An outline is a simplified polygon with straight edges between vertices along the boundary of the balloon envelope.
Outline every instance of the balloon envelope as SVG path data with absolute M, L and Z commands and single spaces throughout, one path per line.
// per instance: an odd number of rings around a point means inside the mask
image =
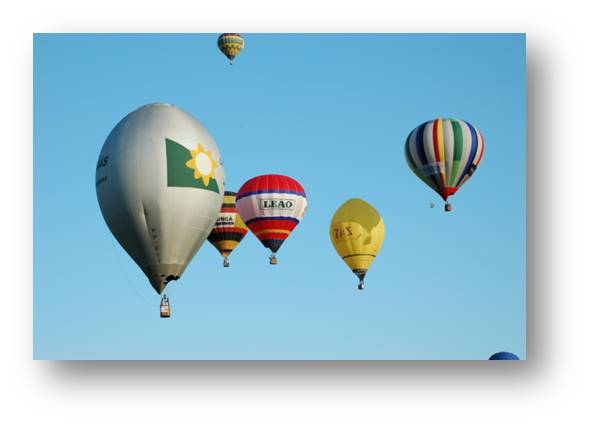
M 445 200 L 456 192 L 473 174 L 482 160 L 484 149 L 484 140 L 480 131 L 467 122 L 459 119 L 438 118 L 424 123 L 414 129 L 407 138 L 405 145 L 405 155 L 408 166 L 420 179 L 435 191 Z
M 305 214 L 307 207 L 307 198 L 303 187 L 293 178 L 286 176 L 274 174 L 268 174 L 255 177 L 246 182 L 239 190 L 236 200 L 237 211 L 249 228 L 267 249 L 268 248 L 274 253 L 278 251 L 282 244 L 299 223 Z
M 148 104 L 134 111 L 121 120 L 110 133 L 101 151 L 96 170 L 96 192 L 101 211 L 108 226 L 116 239 L 143 271 L 156 291 L 161 294 L 168 282 L 179 278 L 211 230 L 218 215 L 222 201 L 225 182 L 223 166 L 216 143 L 203 126 L 185 111 L 168 104 Z
M 508 352 L 497 352 L 490 357 L 489 360 L 520 360 L 518 356 L 512 353 Z
M 224 200 L 219 215 L 213 228 L 208 238 L 209 242 L 218 250 L 223 257 L 227 257 L 238 245 L 247 233 L 248 229 L 237 212 L 236 205 L 236 193 L 227 191 L 224 194 Z
M 351 270 L 362 280 L 379 252 L 385 236 L 385 226 L 382 218 L 375 208 L 361 199 L 350 199 L 340 206 L 332 217 L 329 230 L 332 243 L 335 249 Z

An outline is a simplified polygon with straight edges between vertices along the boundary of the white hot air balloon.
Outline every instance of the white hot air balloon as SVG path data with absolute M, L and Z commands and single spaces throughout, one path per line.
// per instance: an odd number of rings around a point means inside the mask
M 223 199 L 225 181 L 223 165 L 216 143 L 203 126 L 188 113 L 172 105 L 156 103 L 143 106 L 129 114 L 118 123 L 106 139 L 98 160 L 96 171 L 96 192 L 101 211 L 109 228 L 117 240 L 143 271 L 156 291 L 161 295 L 169 281 L 178 279 L 209 234 L 216 221 Z

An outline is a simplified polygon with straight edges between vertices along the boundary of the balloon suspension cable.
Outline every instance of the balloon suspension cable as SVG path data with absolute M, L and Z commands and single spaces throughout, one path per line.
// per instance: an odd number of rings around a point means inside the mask
M 113 253 L 116 259 L 119 268 L 125 280 L 131 289 L 140 300 L 147 305 L 151 305 L 153 301 L 149 300 L 146 296 L 141 294 L 132 283 L 125 270 L 122 264 L 117 251 L 117 247 L 115 244 L 115 238 L 110 238 L 113 249 Z

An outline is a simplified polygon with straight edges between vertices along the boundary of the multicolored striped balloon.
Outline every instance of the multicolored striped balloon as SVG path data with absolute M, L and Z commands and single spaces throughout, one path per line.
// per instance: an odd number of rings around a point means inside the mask
M 281 175 L 272 174 L 255 177 L 249 180 L 240 188 L 236 200 L 236 206 L 238 212 L 248 227 L 262 243 L 266 247 L 272 251 L 271 264 L 276 264 L 275 254 L 303 217 L 307 208 L 307 201 L 304 189 L 297 181 L 290 177 Z
M 223 201 L 220 213 L 212 230 L 208 237 L 208 241 L 220 252 L 224 259 L 224 267 L 229 267 L 229 256 L 238 245 L 247 233 L 248 229 L 237 212 L 236 205 L 236 192 L 225 191 Z
M 217 43 L 219 50 L 229 59 L 231 64 L 234 59 L 241 51 L 244 47 L 244 40 L 240 34 L 234 33 L 224 33 L 219 36 Z
M 452 195 L 472 176 L 482 159 L 484 151 L 484 140 L 480 131 L 466 121 L 448 118 L 439 118 L 426 122 L 415 128 L 408 136 L 405 145 L 405 154 L 407 162 L 412 171 L 424 182 L 439 194 L 445 202 Z M 446 202 L 446 211 L 451 210 L 451 206 Z

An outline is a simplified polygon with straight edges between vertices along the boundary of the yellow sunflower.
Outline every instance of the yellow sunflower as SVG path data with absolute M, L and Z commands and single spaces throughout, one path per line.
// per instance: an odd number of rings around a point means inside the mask
M 190 151 L 192 158 L 185 163 L 187 167 L 194 170 L 194 179 L 202 179 L 205 186 L 208 187 L 210 178 L 214 178 L 215 174 L 215 170 L 218 164 L 212 157 L 211 152 L 206 151 L 204 147 L 200 144 L 198 144 L 197 149 Z

